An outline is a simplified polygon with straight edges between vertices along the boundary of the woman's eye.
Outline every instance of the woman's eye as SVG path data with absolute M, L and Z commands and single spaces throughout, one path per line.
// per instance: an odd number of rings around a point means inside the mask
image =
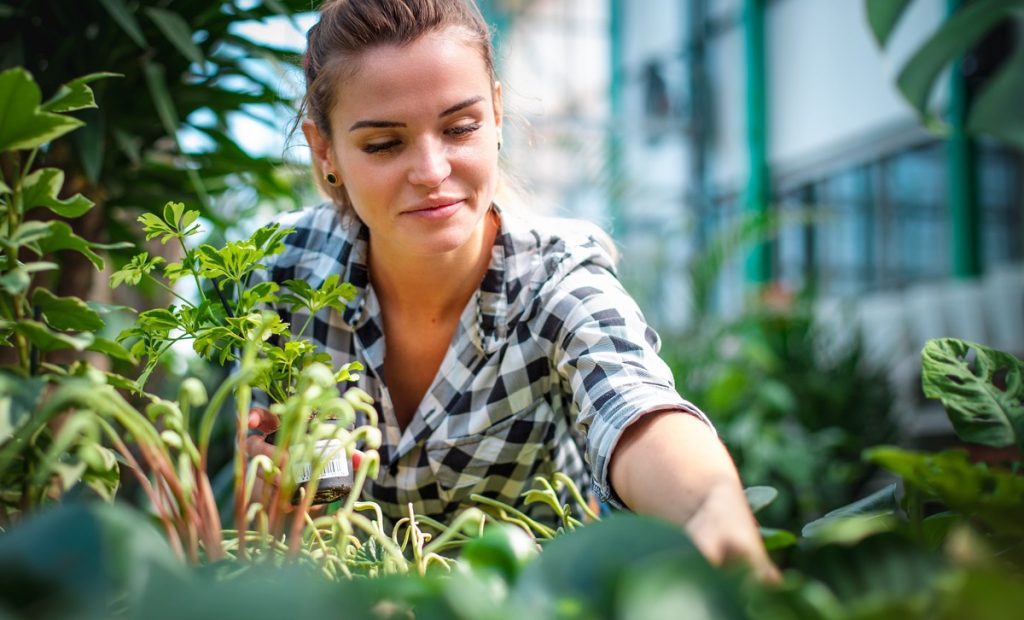
M 362 149 L 365 153 L 372 154 L 386 152 L 401 144 L 398 140 L 390 140 L 390 141 L 379 143 L 370 143 L 363 146 Z
M 472 123 L 474 124 L 463 125 L 452 127 L 446 130 L 446 133 L 451 136 L 458 137 L 467 135 L 480 129 L 481 125 L 478 123 Z

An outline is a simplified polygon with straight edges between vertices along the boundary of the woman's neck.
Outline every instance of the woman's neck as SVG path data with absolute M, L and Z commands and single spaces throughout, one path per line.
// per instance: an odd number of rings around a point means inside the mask
M 492 247 L 498 230 L 498 215 L 492 211 L 484 217 L 475 234 L 461 247 L 451 252 L 428 258 L 408 255 L 398 250 L 376 246 L 371 233 L 369 259 L 370 279 L 382 308 L 387 315 L 404 320 L 414 319 L 435 322 L 459 316 L 468 300 L 479 286 L 490 264 Z

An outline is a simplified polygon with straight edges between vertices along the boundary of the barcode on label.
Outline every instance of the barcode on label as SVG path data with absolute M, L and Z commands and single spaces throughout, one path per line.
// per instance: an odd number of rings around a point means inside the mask
M 317 442 L 316 448 L 319 454 L 325 455 L 337 452 L 337 456 L 331 460 L 324 464 L 320 479 L 339 477 L 345 477 L 349 475 L 348 459 L 338 440 L 322 440 Z M 309 481 L 312 474 L 312 465 L 308 463 L 302 467 L 298 477 L 298 482 L 301 484 Z

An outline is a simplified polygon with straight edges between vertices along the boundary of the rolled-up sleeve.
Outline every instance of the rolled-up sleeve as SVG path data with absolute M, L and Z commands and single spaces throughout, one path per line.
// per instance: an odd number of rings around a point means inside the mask
M 677 393 L 669 366 L 659 357 L 660 340 L 655 330 L 648 325 L 637 305 L 610 271 L 601 265 L 586 263 L 577 266 L 558 282 L 549 298 L 547 322 L 561 322 L 555 347 L 555 367 L 564 389 L 571 398 L 571 414 L 587 438 L 586 454 L 591 468 L 593 490 L 599 499 L 621 508 L 622 504 L 610 485 L 608 467 L 610 458 L 624 430 L 645 414 L 667 410 L 681 410 L 696 416 L 711 426 L 705 414 Z

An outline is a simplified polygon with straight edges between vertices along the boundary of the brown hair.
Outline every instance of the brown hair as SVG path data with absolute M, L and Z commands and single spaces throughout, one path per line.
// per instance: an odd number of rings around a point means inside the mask
M 320 7 L 320 19 L 307 33 L 307 51 L 303 59 L 306 89 L 300 108 L 298 119 L 308 116 L 316 125 L 321 134 L 326 137 L 331 136 L 330 113 L 335 103 L 336 85 L 355 69 L 354 64 L 359 54 L 375 47 L 387 45 L 403 46 L 411 43 L 423 35 L 453 27 L 463 31 L 467 40 L 479 49 L 490 78 L 494 79 L 494 56 L 489 29 L 474 0 L 326 0 Z M 318 164 L 314 161 L 314 177 L 321 189 L 343 210 L 351 207 L 344 187 L 334 187 L 324 182 Z

